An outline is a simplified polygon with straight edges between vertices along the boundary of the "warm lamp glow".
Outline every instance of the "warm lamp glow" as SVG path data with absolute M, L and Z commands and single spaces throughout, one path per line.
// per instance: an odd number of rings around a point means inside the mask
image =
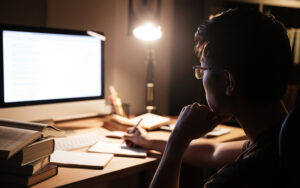
M 155 26 L 151 24 L 147 24 L 140 26 L 134 29 L 133 32 L 134 36 L 140 39 L 147 41 L 151 41 L 156 40 L 160 38 L 161 38 L 162 34 L 160 27 L 161 26 Z

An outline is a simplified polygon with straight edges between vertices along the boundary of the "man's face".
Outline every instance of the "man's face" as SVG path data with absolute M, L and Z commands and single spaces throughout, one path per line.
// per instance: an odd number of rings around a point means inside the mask
M 221 73 L 224 71 L 213 69 L 215 68 L 211 68 L 210 64 L 209 64 L 205 62 L 201 62 L 201 67 L 205 67 L 210 69 L 204 71 L 203 80 L 203 85 L 205 90 L 207 103 L 212 110 L 220 115 L 222 115 L 226 114 L 225 106 L 226 102 L 225 88 L 224 81 L 224 75 Z

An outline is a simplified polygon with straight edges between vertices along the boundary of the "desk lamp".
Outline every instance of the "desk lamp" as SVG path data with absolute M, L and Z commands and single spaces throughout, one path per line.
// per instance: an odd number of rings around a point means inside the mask
M 149 43 L 149 48 L 147 52 L 147 58 L 146 63 L 147 63 L 146 84 L 145 98 L 146 106 L 146 111 L 150 113 L 156 110 L 155 102 L 154 97 L 154 90 L 155 86 L 154 79 L 154 69 L 155 59 L 154 50 L 151 46 L 152 42 L 157 40 L 161 38 L 162 34 L 160 27 L 160 26 L 156 25 L 152 23 L 146 23 L 144 24 L 139 26 L 134 29 L 133 32 L 134 36 Z

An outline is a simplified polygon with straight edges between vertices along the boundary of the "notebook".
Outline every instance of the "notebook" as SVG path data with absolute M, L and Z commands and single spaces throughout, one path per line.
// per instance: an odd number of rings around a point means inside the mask
M 103 169 L 110 161 L 113 157 L 113 154 L 95 153 L 82 152 L 68 151 L 57 150 L 51 155 L 50 160 L 50 164 L 55 164 L 59 166 L 68 167 L 69 167 L 89 168 L 94 169 Z
M 89 152 L 109 153 L 119 156 L 139 157 L 146 157 L 147 155 L 147 151 L 146 149 L 138 148 L 127 147 L 125 143 L 119 144 L 121 143 L 113 143 L 102 141 L 100 141 L 88 149 Z

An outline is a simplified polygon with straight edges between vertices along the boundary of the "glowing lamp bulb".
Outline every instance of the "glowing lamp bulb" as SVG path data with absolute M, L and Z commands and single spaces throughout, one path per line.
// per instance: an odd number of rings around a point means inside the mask
M 157 39 L 161 38 L 162 34 L 161 30 L 159 26 L 155 26 L 151 24 L 147 24 L 140 26 L 134 29 L 133 33 L 135 37 L 136 37 L 142 40 L 149 41 L 157 40 Z

